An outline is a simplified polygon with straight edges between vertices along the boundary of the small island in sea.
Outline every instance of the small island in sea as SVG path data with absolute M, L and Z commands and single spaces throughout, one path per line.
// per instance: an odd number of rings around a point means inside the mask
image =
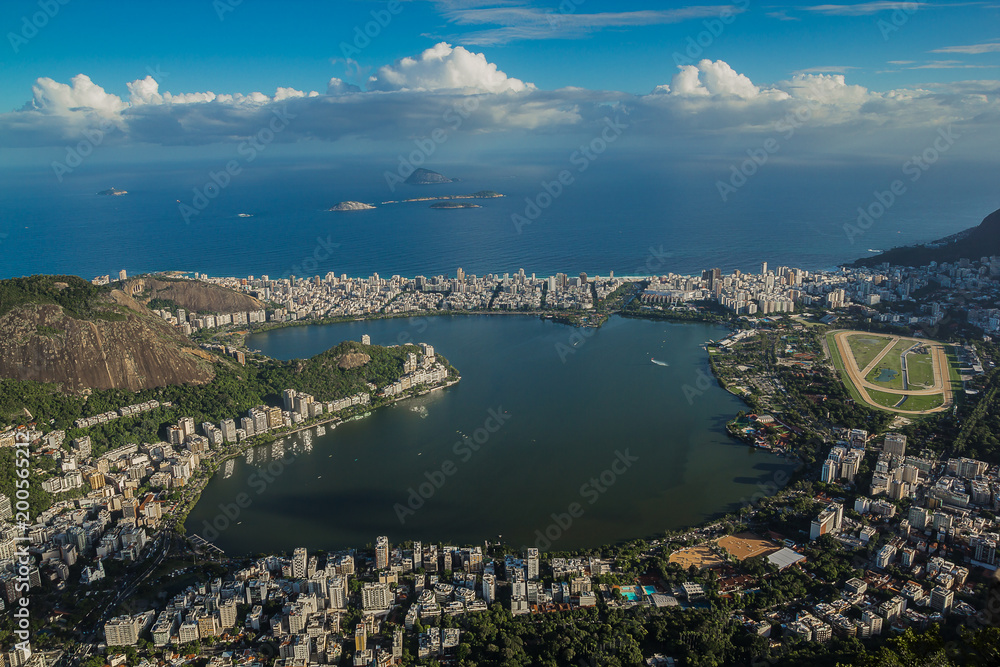
M 455 182 L 448 178 L 437 172 L 423 168 L 417 168 L 410 176 L 406 178 L 405 183 L 413 185 L 443 184 Z
M 354 201 L 344 201 L 326 210 L 329 211 L 355 211 L 375 209 L 375 206 L 365 203 Z
M 477 204 L 457 202 L 439 202 L 431 204 L 429 208 L 436 209 L 459 209 L 478 208 L 482 208 L 482 206 Z
M 444 201 L 468 199 L 481 199 L 500 198 L 506 195 L 490 190 L 483 190 L 471 194 L 457 195 L 449 195 L 426 197 L 415 198 L 400 200 L 386 201 L 382 202 L 383 205 L 387 204 L 406 203 L 433 201 Z
M 119 190 L 113 187 L 98 192 L 97 194 L 100 195 L 119 196 L 128 194 L 126 190 Z

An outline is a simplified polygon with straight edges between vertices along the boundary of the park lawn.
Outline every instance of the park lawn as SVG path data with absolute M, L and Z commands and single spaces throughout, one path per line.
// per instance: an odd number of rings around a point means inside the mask
M 907 368 L 907 380 L 911 388 L 915 385 L 929 387 L 933 386 L 934 380 L 934 372 L 933 355 L 930 353 L 926 354 L 908 354 L 906 358 Z
M 858 369 L 860 371 L 864 370 L 878 355 L 886 346 L 889 342 L 891 337 L 877 334 L 871 334 L 864 333 L 847 336 L 847 342 L 857 363 Z

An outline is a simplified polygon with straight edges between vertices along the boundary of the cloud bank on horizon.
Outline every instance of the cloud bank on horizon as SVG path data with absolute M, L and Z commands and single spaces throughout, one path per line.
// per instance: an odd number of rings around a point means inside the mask
M 530 133 L 586 133 L 600 127 L 609 114 L 627 118 L 633 133 L 665 139 L 706 139 L 732 133 L 773 133 L 788 117 L 808 115 L 807 131 L 816 139 L 810 148 L 892 151 L 894 138 L 949 124 L 995 128 L 1000 120 L 1000 82 L 976 80 L 878 92 L 847 82 L 845 74 L 804 71 L 774 83 L 757 83 L 722 60 L 705 59 L 677 66 L 669 81 L 642 95 L 574 87 L 546 91 L 504 72 L 482 54 L 443 41 L 420 53 L 378 68 L 362 89 L 337 78 L 330 79 L 323 92 L 280 87 L 274 93 L 216 94 L 210 91 L 178 93 L 162 90 L 152 75 L 127 83 L 127 99 L 107 92 L 83 73 L 64 84 L 43 76 L 32 86 L 32 97 L 21 109 L 0 115 L 0 145 L 8 147 L 62 146 L 80 139 L 88 129 L 114 127 L 109 143 L 154 145 L 200 145 L 240 141 L 264 128 L 277 110 L 292 117 L 278 141 L 337 141 L 348 136 L 374 140 L 403 140 L 426 135 L 443 126 L 455 109 L 469 109 L 456 131 L 473 134 Z M 669 62 L 664 80 L 675 66 Z

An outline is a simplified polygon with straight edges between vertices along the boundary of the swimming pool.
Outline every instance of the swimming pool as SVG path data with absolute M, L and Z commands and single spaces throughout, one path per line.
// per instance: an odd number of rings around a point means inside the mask
M 632 601 L 636 601 L 640 598 L 641 594 L 639 587 L 635 586 L 622 586 L 617 588 L 626 600 Z

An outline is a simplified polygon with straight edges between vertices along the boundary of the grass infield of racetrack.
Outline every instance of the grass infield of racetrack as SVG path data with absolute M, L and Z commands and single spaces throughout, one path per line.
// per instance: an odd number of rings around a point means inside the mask
M 932 395 L 912 395 L 908 396 L 906 401 L 899 405 L 898 409 L 915 411 L 928 410 L 939 407 L 943 404 L 943 394 L 934 394 Z M 875 402 L 884 407 L 894 408 L 904 396 L 897 394 L 891 394 L 874 390 L 868 390 L 868 394 Z
M 906 359 L 907 369 L 907 379 L 911 388 L 931 387 L 934 381 L 933 357 L 930 353 L 922 354 L 911 353 L 907 355 Z
M 855 334 L 847 337 L 848 345 L 857 363 L 859 371 L 867 367 L 889 343 L 891 336 L 876 334 Z
M 845 366 L 855 360 L 844 360 L 837 344 L 836 335 L 843 332 L 836 331 L 827 333 L 826 340 L 833 364 L 849 394 L 855 401 L 871 407 L 885 409 L 891 412 L 906 411 L 916 412 L 938 408 L 944 404 L 944 393 L 925 395 L 909 395 L 903 404 L 896 407 L 903 395 L 883 392 L 870 388 L 865 389 L 871 401 L 865 400 L 853 382 Z M 865 332 L 853 332 L 846 336 L 847 345 L 854 355 L 861 354 L 862 358 L 858 363 L 870 364 L 887 345 L 891 337 L 883 334 L 872 334 Z M 889 367 L 901 374 L 897 378 L 901 390 L 902 384 L 900 352 L 910 348 L 915 342 L 911 340 L 897 342 L 878 364 L 878 368 Z M 928 357 L 926 362 L 922 359 L 917 362 L 916 378 L 927 380 L 927 370 L 931 376 L 926 386 L 933 385 L 934 364 L 932 355 L 918 355 L 912 354 L 907 356 L 907 365 L 916 357 Z M 961 384 L 957 371 L 957 360 L 951 346 L 943 345 L 948 365 L 948 378 L 943 379 L 954 387 Z M 859 339 L 874 339 L 863 343 Z M 895 363 L 889 363 L 894 355 Z M 934 341 L 925 341 L 929 346 Z M 860 345 L 860 353 L 855 345 Z M 879 383 L 891 388 L 887 383 Z M 917 386 L 913 389 L 926 388 Z M 871 382 L 871 377 L 866 379 Z
M 881 359 L 877 365 L 869 374 L 866 378 L 867 381 L 877 386 L 882 386 L 888 389 L 903 390 L 903 383 L 901 353 L 913 346 L 913 341 L 903 340 L 899 340 Z M 894 373 L 893 379 L 886 381 L 881 381 L 877 380 L 882 369 L 888 369 Z M 862 366 L 859 371 L 863 370 Z

